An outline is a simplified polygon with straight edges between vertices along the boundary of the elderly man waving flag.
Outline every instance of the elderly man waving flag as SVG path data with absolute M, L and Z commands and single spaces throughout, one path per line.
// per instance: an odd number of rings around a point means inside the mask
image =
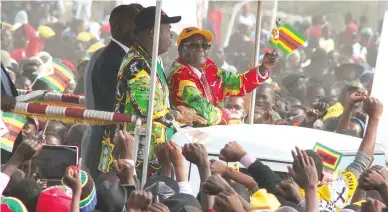
M 243 114 L 223 108 L 224 97 L 235 96 L 242 96 L 254 90 L 269 77 L 269 70 L 275 66 L 278 58 L 277 52 L 269 53 L 265 54 L 262 64 L 240 75 L 236 75 L 220 70 L 213 61 L 206 57 L 211 46 L 209 43 L 213 40 L 213 36 L 211 32 L 207 30 L 201 30 L 195 27 L 184 28 L 178 37 L 177 41 L 179 56 L 173 64 L 171 68 L 169 79 L 169 85 L 172 97 L 172 104 L 175 106 L 182 105 L 190 107 L 196 111 L 211 125 L 230 124 L 243 119 Z

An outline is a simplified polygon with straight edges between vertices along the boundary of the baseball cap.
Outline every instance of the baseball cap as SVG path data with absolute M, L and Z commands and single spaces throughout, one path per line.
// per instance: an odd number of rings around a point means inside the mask
M 162 201 L 180 192 L 179 191 L 179 186 L 177 182 L 173 179 L 165 176 L 157 176 L 148 179 L 144 186 L 144 190 L 150 191 L 153 195 L 154 197 L 158 197 L 160 201 Z
M 48 188 L 42 192 L 38 200 L 37 206 L 36 209 L 37 212 L 61 212 L 70 211 L 72 199 L 72 191 L 69 187 L 60 185 L 62 186 L 53 186 Z
M 281 204 L 279 202 L 275 196 L 273 194 L 267 193 L 266 189 L 261 189 L 251 196 L 251 200 L 250 202 L 253 206 L 257 207 L 261 207 L 265 206 L 271 208 L 272 212 L 273 211 L 279 208 Z
M 213 34 L 208 30 L 202 30 L 196 27 L 187 27 L 189 28 L 184 28 L 180 34 L 178 35 L 177 42 L 177 44 L 178 48 L 182 40 L 186 39 L 195 34 L 199 34 L 204 36 L 208 43 L 210 43 L 213 39 Z
M 151 6 L 144 9 L 137 15 L 135 19 L 136 31 L 141 31 L 147 29 L 153 28 L 154 26 L 155 20 L 156 8 L 155 6 Z M 169 17 L 162 9 L 161 14 L 161 24 L 168 24 L 177 23 L 181 20 L 181 16 L 177 16 Z
M 163 201 L 163 204 L 167 206 L 170 210 L 170 211 L 185 212 L 197 212 L 202 211 L 202 208 L 200 203 L 199 202 L 193 195 L 189 194 L 182 193 L 178 193 L 174 195 Z

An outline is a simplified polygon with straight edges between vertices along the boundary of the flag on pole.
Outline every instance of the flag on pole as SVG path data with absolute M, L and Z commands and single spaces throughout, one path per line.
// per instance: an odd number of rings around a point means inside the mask
M 17 138 L 18 135 L 24 126 L 27 120 L 21 116 L 8 112 L 2 112 L 2 117 L 0 121 L 0 130 L 1 134 L 0 141 L 0 145 L 1 149 L 3 149 L 9 152 L 12 152 L 12 150 L 14 143 Z
M 42 73 L 47 73 L 40 76 L 43 76 L 38 79 L 44 82 L 48 85 L 55 90 L 59 92 L 63 92 L 66 89 L 67 85 L 70 81 L 74 80 L 74 75 L 72 71 L 58 59 L 57 58 L 53 58 L 52 60 L 52 64 L 48 63 L 49 69 Z
M 277 22 L 276 26 L 277 27 L 272 30 L 272 35 L 270 39 L 270 45 L 275 48 L 279 48 L 281 50 L 287 55 L 304 44 L 306 40 L 306 37 L 302 34 L 296 31 L 294 28 L 287 24 L 281 24 Z

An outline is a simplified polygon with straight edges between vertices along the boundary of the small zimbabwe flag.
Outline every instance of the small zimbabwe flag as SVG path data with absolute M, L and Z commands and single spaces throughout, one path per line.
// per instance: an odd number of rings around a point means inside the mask
M 14 29 L 13 25 L 5 22 L 0 22 L 1 29 L 8 29 L 12 31 L 13 31 L 13 27 Z
M 72 71 L 58 59 L 57 58 L 53 58 L 52 60 L 52 64 L 48 64 L 48 65 L 49 66 L 42 70 L 44 72 L 49 73 L 51 74 L 43 74 L 42 77 L 39 77 L 39 81 L 40 80 L 44 82 L 48 85 L 55 90 L 59 92 L 63 92 L 66 88 L 69 82 L 73 80 L 74 80 L 74 75 Z M 53 71 L 51 72 L 45 69 L 52 69 Z
M 296 31 L 294 28 L 287 24 L 282 24 L 276 23 L 277 27 L 272 30 L 272 35 L 270 39 L 270 45 L 275 48 L 278 48 L 283 51 L 287 55 L 304 44 L 306 40 L 306 37 L 302 34 Z
M 8 112 L 2 112 L 2 117 L 0 125 L 0 129 L 1 135 L 0 139 L 1 149 L 3 149 L 9 152 L 12 152 L 12 149 L 15 141 L 18 135 L 24 126 L 27 120 L 21 116 Z
M 321 158 L 323 163 L 324 168 L 325 168 L 332 171 L 336 171 L 341 160 L 343 155 L 339 152 L 332 149 L 317 142 L 313 149 Z

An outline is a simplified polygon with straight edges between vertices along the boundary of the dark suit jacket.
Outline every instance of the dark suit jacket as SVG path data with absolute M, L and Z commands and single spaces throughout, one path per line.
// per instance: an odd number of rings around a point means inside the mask
M 14 147 L 12 153 L 6 151 L 2 149 L 0 155 L 1 153 L 1 164 L 3 164 L 7 162 L 11 156 L 15 151 L 17 147 L 22 141 L 22 135 L 23 134 L 19 133 L 17 139 L 15 140 Z M 1 64 L 1 68 L 5 71 L 5 76 L 0 76 L 2 77 L 6 77 L 9 82 L 11 88 L 12 94 L 14 97 L 18 96 L 18 94 L 17 90 L 15 86 L 3 65 L 4 64 Z M 1 94 L 5 94 L 5 89 L 3 84 L 1 82 Z
M 91 73 L 92 91 L 94 98 L 94 110 L 99 110 L 113 112 L 114 107 L 117 79 L 117 75 L 123 59 L 126 54 L 122 47 L 112 40 L 99 56 L 92 69 Z M 91 128 L 86 131 L 82 143 L 81 152 L 83 164 L 89 171 L 93 177 L 97 177 L 99 175 L 98 166 L 99 159 L 101 152 L 101 143 L 104 131 L 104 126 L 91 126 Z
M 3 65 L 4 64 L 1 64 L 1 68 L 5 71 L 5 75 L 7 76 L 5 76 L 9 82 L 10 86 L 11 86 L 12 94 L 14 97 L 18 96 L 18 92 L 15 86 L 6 70 Z M 2 83 L 1 85 L 1 94 L 5 94 L 5 89 Z
M 111 112 L 113 112 L 114 106 L 116 89 L 117 79 L 117 75 L 122 61 L 126 53 L 115 41 L 111 41 L 108 45 L 103 51 L 96 62 L 92 70 L 92 87 L 94 98 L 94 102 L 95 110 L 101 110 Z

